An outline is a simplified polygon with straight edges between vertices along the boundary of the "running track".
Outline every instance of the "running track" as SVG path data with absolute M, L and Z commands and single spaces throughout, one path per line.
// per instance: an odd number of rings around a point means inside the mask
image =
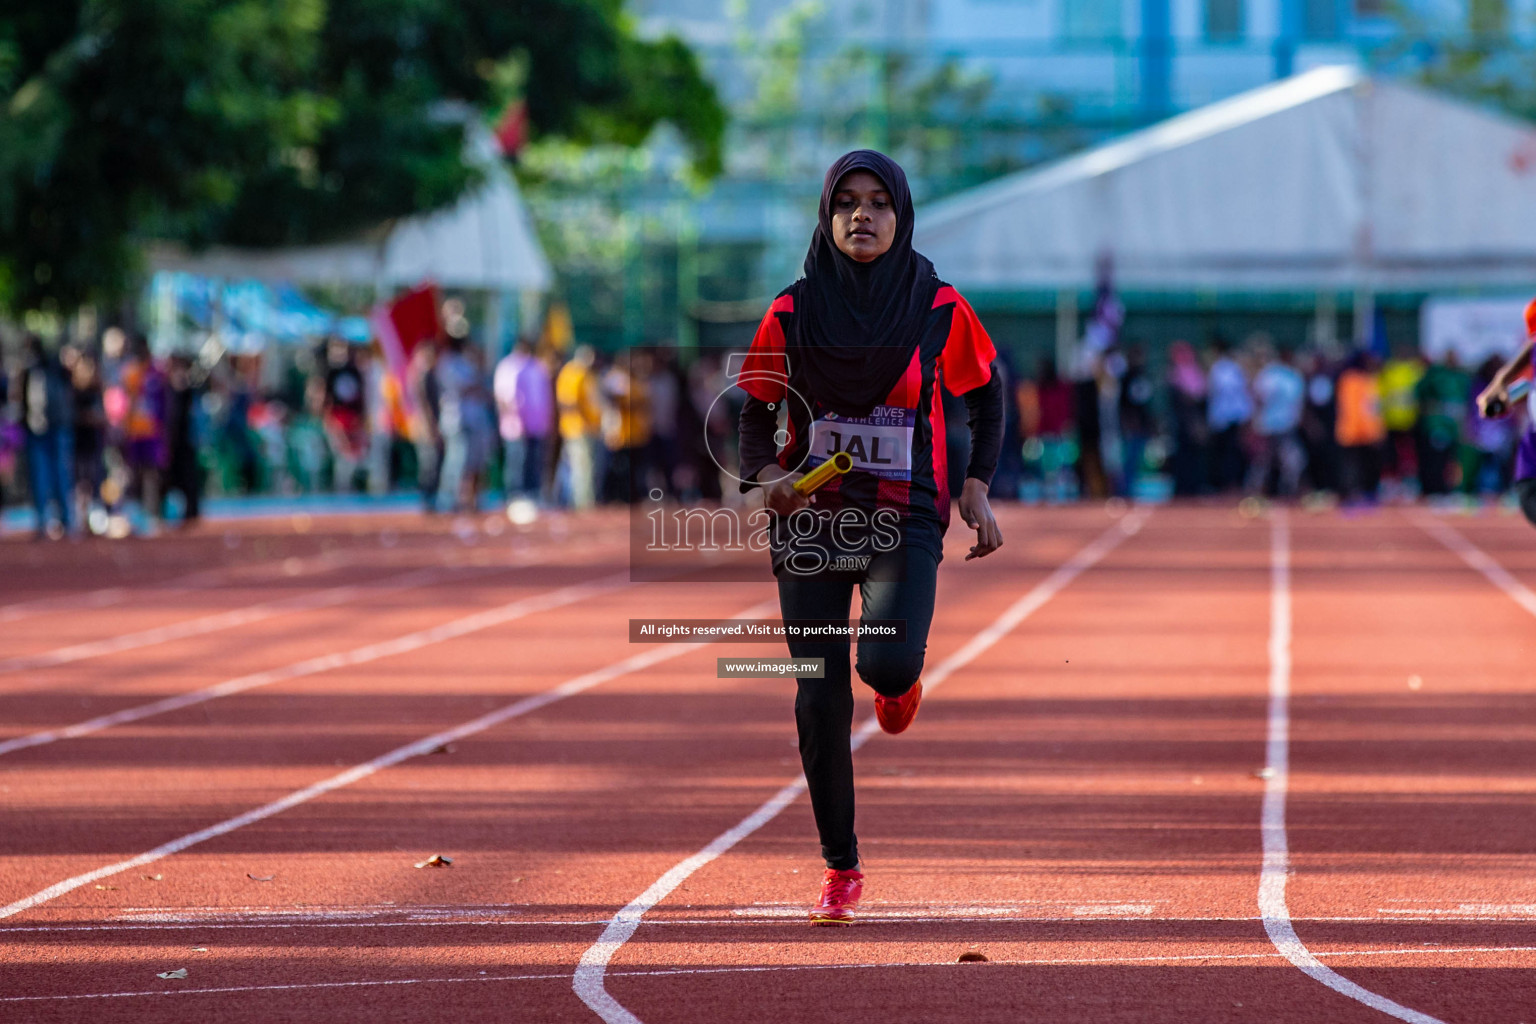
M 9 1021 L 1012 1022 L 1536 1022 L 1536 642 L 1536 537 L 1518 516 L 1439 517 L 1412 510 L 1243 517 L 1227 507 L 1168 508 L 1118 517 L 1086 508 L 1003 511 L 1006 547 L 986 561 L 963 564 L 963 534 L 952 535 L 927 662 L 936 688 L 910 734 L 861 733 L 860 831 L 868 876 L 863 922 L 851 930 L 813 930 L 801 923 L 819 876 L 809 809 L 799 789 L 788 683 L 714 679 L 714 657 L 770 652 L 761 646 L 628 645 L 628 617 L 774 614 L 770 584 L 628 584 L 622 519 L 554 517 L 517 530 L 497 520 L 423 523 L 409 516 L 263 520 L 126 545 L 0 543 L 0 1021 Z M 433 853 L 453 858 L 452 868 L 414 868 Z

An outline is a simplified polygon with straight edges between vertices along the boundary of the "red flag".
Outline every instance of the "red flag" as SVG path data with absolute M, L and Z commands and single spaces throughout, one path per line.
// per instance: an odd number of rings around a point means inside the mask
M 392 302 L 382 303 L 375 307 L 370 318 L 381 344 L 389 371 L 399 386 L 399 392 L 408 417 L 413 414 L 409 389 L 404 386 L 409 357 L 419 343 L 435 341 L 442 333 L 439 311 L 442 306 L 436 284 L 427 283 L 400 296 Z

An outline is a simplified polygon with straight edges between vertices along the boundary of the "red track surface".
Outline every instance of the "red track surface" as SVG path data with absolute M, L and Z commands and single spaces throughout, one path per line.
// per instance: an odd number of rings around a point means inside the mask
M 599 1021 L 572 991 L 575 966 L 618 910 L 797 776 L 790 683 L 714 679 L 716 656 L 770 653 L 762 646 L 667 649 L 626 643 L 629 617 L 716 617 L 774 598 L 771 584 L 616 584 L 628 556 L 621 519 L 608 515 L 513 530 L 381 518 L 270 522 L 127 545 L 0 544 L 0 743 L 407 635 L 410 648 L 273 678 L 261 686 L 0 755 L 0 905 L 264 806 L 407 744 L 637 655 L 676 656 L 613 678 L 164 857 L 84 884 L 0 920 L 0 1021 Z M 1274 595 L 1271 521 L 1213 507 L 1163 509 L 935 691 L 907 735 L 875 738 L 859 753 L 861 839 L 868 878 L 862 923 L 850 930 L 812 930 L 802 920 L 819 878 L 814 831 L 803 796 L 661 900 L 607 965 L 606 991 L 643 1022 L 1354 1022 L 1392 1019 L 1310 978 L 1275 951 L 1258 911 Z M 1332 970 L 1380 997 L 1444 1022 L 1536 1022 L 1536 716 L 1532 614 L 1419 524 L 1448 524 L 1526 587 L 1536 588 L 1536 537 L 1519 517 L 1450 518 L 1390 510 L 1358 518 L 1292 513 L 1288 910 L 1300 940 Z M 1114 523 L 1099 509 L 1004 512 L 1005 549 L 967 564 L 958 532 L 944 566 L 928 664 L 937 665 Z M 422 632 L 592 580 L 605 585 L 438 639 Z M 54 663 L 49 652 L 131 635 L 139 641 Z M 232 624 L 185 625 L 275 601 L 299 601 Z M 432 853 L 453 857 L 451 869 L 414 869 Z M 356 587 L 309 607 L 317 591 Z M 969 949 L 992 962 L 955 963 Z

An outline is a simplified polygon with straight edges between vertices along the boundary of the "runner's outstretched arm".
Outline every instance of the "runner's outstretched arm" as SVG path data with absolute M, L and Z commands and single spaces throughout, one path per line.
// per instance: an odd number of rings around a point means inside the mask
M 1498 370 L 1488 385 L 1477 397 L 1477 406 L 1481 415 L 1485 418 L 1489 418 L 1489 405 L 1496 401 L 1507 409 L 1510 403 L 1508 391 L 1509 384 L 1531 365 L 1533 350 L 1536 346 L 1536 338 L 1529 338 L 1519 352 Z
M 987 497 L 990 484 L 1000 456 L 1004 426 L 1004 397 L 1002 381 L 998 366 L 994 360 L 987 383 L 964 393 L 971 435 L 969 461 L 959 503 L 960 515 L 966 524 L 977 531 L 977 542 L 966 556 L 966 560 L 986 556 L 1002 546 L 1003 538 Z

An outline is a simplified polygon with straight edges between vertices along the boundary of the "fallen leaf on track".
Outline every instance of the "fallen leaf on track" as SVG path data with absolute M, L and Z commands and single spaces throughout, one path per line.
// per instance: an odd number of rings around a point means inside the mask
M 114 891 L 118 888 L 115 886 L 98 884 L 94 887 L 99 890 L 105 890 Z
M 185 979 L 188 975 L 188 971 L 185 967 L 169 972 L 160 973 L 156 976 L 163 979 Z
M 438 746 L 429 751 L 429 754 L 453 754 L 456 750 L 456 746 L 451 743 L 446 743 Z
M 153 875 L 146 875 L 140 876 L 145 880 L 158 881 L 163 879 L 163 874 L 155 874 Z
M 450 867 L 453 862 L 451 858 L 440 855 L 433 855 L 433 856 L 414 865 L 416 868 L 435 867 Z
M 247 873 L 247 877 L 252 880 L 260 882 L 266 882 L 274 880 L 276 875 L 259 876 L 249 873 Z

